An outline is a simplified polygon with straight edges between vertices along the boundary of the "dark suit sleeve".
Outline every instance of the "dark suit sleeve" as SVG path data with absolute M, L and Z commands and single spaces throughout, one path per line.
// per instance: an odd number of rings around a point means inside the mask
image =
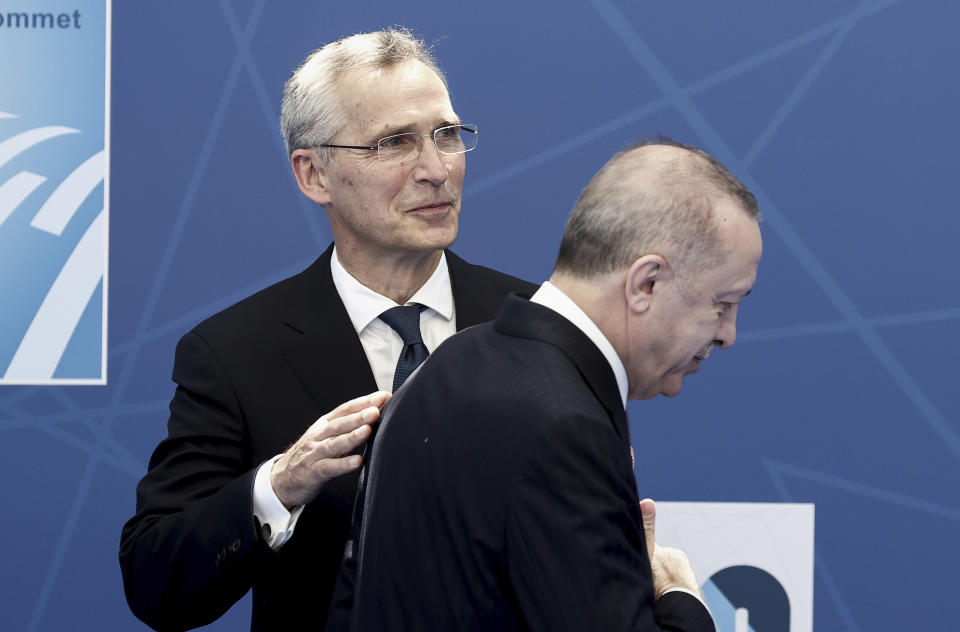
M 540 423 L 544 430 L 535 452 L 525 461 L 510 492 L 507 523 L 508 574 L 520 611 L 527 617 L 526 624 L 532 630 L 659 630 L 713 632 L 714 626 L 707 610 L 697 599 L 682 593 L 667 595 L 654 607 L 652 580 L 629 460 L 621 440 L 606 419 L 567 415 Z
M 250 589 L 258 561 L 271 552 L 257 534 L 252 511 L 252 489 L 256 464 L 251 464 L 242 416 L 230 383 L 211 348 L 197 333 L 189 333 L 178 343 L 173 376 L 178 385 L 170 407 L 167 438 L 159 444 L 152 457 L 148 472 L 137 489 L 137 512 L 121 532 L 120 562 L 128 604 L 137 616 L 158 630 L 184 629 L 212 622 Z

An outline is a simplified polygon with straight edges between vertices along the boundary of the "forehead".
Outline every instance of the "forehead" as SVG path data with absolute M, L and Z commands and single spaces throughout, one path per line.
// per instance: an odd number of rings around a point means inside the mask
M 757 278 L 757 270 L 763 250 L 763 243 L 760 233 L 760 225 L 743 211 L 733 200 L 716 203 L 713 208 L 713 217 L 718 237 L 725 254 L 718 263 L 695 275 L 689 281 L 688 290 L 694 290 L 689 295 L 690 300 L 707 302 L 720 301 L 738 302 L 749 292 Z
M 739 300 L 751 289 L 756 279 L 759 262 L 762 255 L 762 239 L 758 223 L 755 219 L 748 217 L 734 202 L 730 201 L 716 205 L 714 217 L 717 223 L 718 236 L 727 254 L 719 264 L 709 269 L 700 276 L 701 291 L 717 299 L 726 300 Z
M 454 121 L 456 117 L 447 90 L 439 76 L 422 62 L 412 60 L 384 68 L 351 70 L 344 74 L 337 83 L 342 110 L 346 118 L 346 127 L 361 133 L 388 133 L 413 129 L 425 130 L 443 122 Z

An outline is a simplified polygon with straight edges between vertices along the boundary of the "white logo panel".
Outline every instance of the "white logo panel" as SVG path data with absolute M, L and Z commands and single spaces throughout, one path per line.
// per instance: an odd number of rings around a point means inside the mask
M 27 12 L 4 13 L 0 46 L 0 128 L 0 384 L 106 384 L 108 235 L 109 75 L 110 4 L 107 0 L 41 0 Z
M 764 503 L 717 503 L 657 502 L 656 532 L 658 543 L 682 549 L 687 553 L 720 632 L 813 632 L 814 508 L 812 504 Z

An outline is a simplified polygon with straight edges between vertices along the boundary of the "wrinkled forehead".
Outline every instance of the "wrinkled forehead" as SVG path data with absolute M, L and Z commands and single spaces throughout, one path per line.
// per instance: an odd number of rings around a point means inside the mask
M 384 67 L 362 67 L 346 71 L 337 79 L 338 94 L 343 113 L 350 120 L 355 120 L 359 117 L 370 119 L 379 119 L 412 110 L 426 114 L 443 113 L 452 115 L 453 109 L 446 85 L 437 73 L 421 62 L 412 60 Z

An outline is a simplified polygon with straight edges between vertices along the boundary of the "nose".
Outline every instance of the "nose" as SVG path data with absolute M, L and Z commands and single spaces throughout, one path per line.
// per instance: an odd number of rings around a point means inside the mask
M 456 157 L 441 154 L 438 150 L 435 143 L 432 138 L 426 136 L 423 140 L 422 149 L 416 161 L 413 174 L 416 180 L 421 181 L 427 181 L 436 186 L 443 184 L 448 179 L 448 170 L 445 159 Z
M 717 332 L 717 337 L 714 341 L 715 346 L 721 349 L 728 349 L 734 345 L 736 338 L 736 331 L 737 305 L 733 305 L 729 312 L 724 317 Z

